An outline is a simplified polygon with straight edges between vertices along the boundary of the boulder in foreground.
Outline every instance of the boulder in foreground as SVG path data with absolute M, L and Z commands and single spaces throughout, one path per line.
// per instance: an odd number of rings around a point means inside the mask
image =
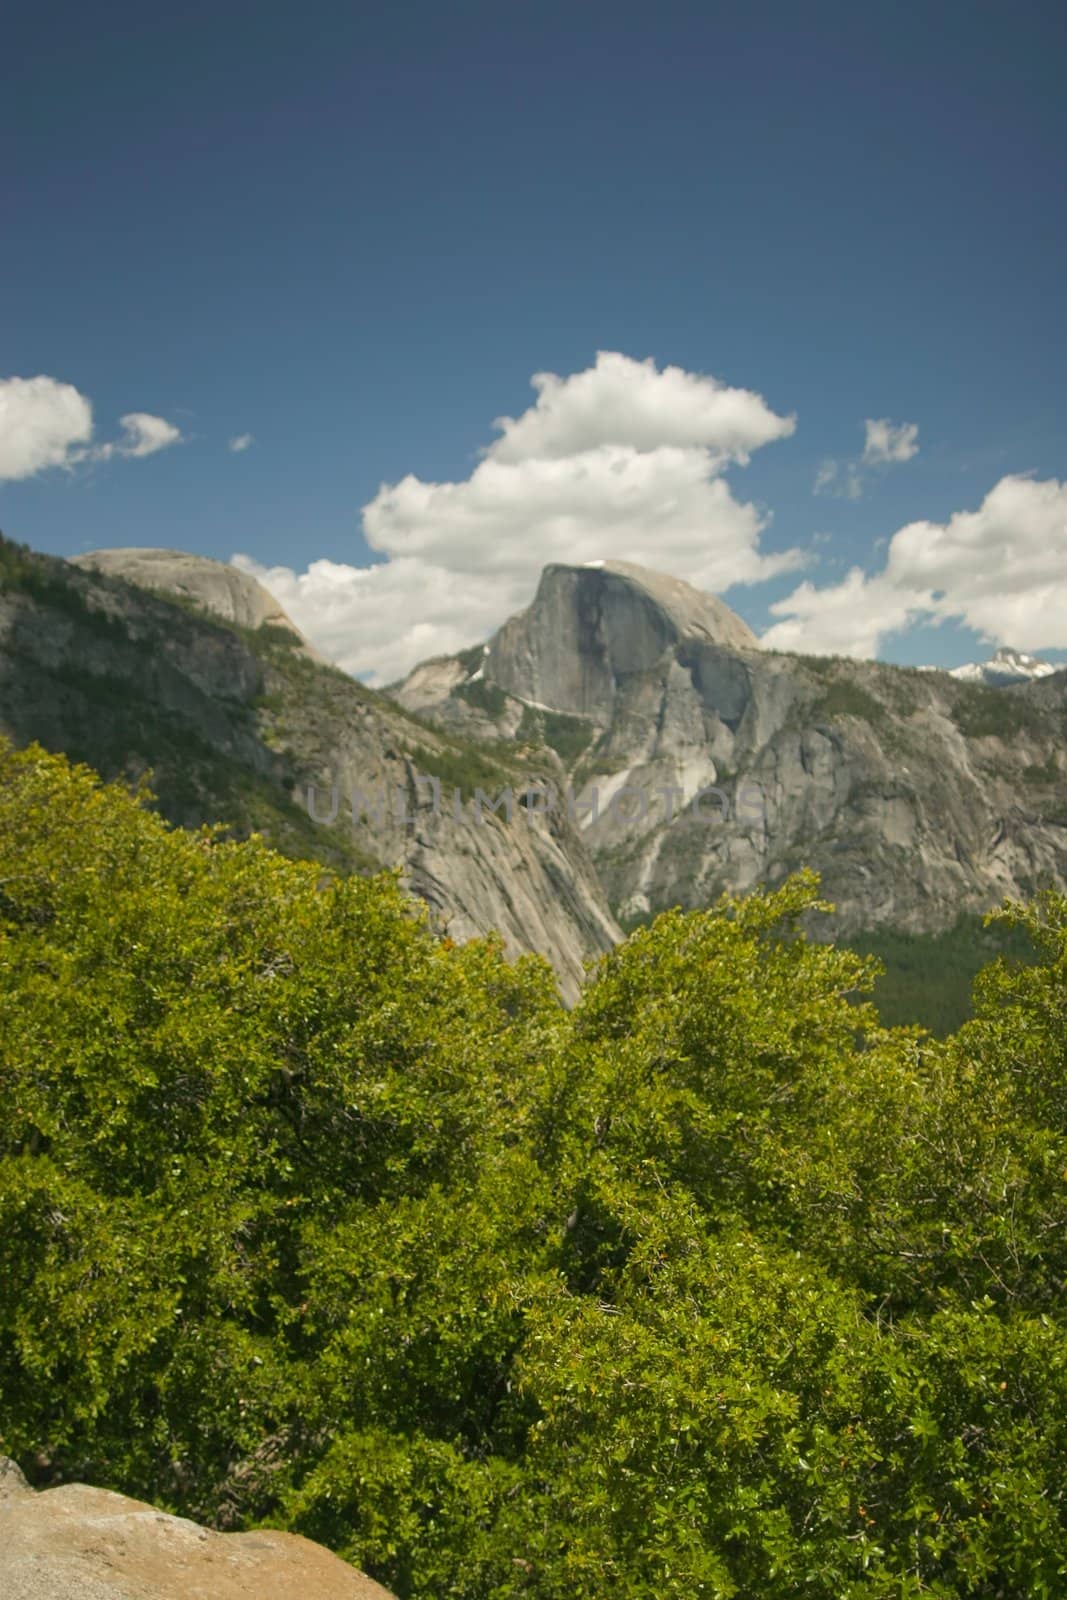
M 6 1600 L 296 1600 L 392 1600 L 386 1590 L 320 1546 L 293 1534 L 269 1531 L 220 1534 L 117 1493 L 80 1484 L 67 1484 L 39 1493 L 30 1489 L 15 1463 L 0 1456 L 0 1592 Z

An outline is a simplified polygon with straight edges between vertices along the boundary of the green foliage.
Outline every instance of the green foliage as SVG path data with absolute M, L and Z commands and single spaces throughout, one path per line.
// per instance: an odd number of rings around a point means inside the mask
M 32 737 L 111 778 L 135 781 L 149 771 L 155 806 L 171 822 L 187 826 L 221 818 L 237 837 L 260 831 L 280 852 L 345 871 L 377 870 L 380 862 L 342 829 L 321 828 L 293 798 L 306 769 L 301 756 L 310 727 L 382 705 L 378 695 L 343 672 L 309 658 L 290 629 L 269 623 L 252 630 L 216 618 L 189 597 L 137 588 L 38 554 L 0 538 L 0 591 L 33 601 L 24 624 L 16 624 L 5 641 L 8 681 L 2 721 L 20 741 Z M 174 655 L 198 656 L 215 670 L 205 680 L 174 668 Z M 422 738 L 432 737 L 425 725 L 389 705 L 389 715 L 413 723 Z M 56 645 L 46 652 L 26 647 L 29 633 Z
M 457 652 L 456 659 L 467 673 L 474 673 L 483 664 L 485 655 L 485 646 L 480 643 Z
M 461 684 L 456 691 L 457 695 L 475 708 L 483 710 L 491 717 L 500 717 L 507 709 L 508 697 L 501 687 L 484 679 L 478 679 Z
M 587 718 L 546 710 L 528 704 L 523 707 L 521 719 L 515 736 L 518 743 L 551 749 L 559 756 L 566 768 L 571 769 L 588 748 L 598 731 Z
M 87 1477 L 226 1527 L 268 1522 L 322 1539 L 410 1600 L 604 1600 L 1058 1597 L 1067 1583 L 1063 1461 L 1067 1456 L 1067 903 L 1052 896 L 1005 914 L 1005 936 L 1028 941 L 1031 966 L 999 956 L 977 981 L 974 1019 L 949 1041 L 882 1027 L 868 1002 L 875 962 L 802 936 L 819 901 L 812 877 L 699 913 L 662 915 L 604 961 L 573 1014 L 560 1009 L 544 962 L 506 963 L 496 943 L 436 941 L 390 878 L 333 880 L 252 840 L 173 831 L 139 799 L 41 750 L 0 751 L 0 1444 L 41 1481 Z
M 454 739 L 443 740 L 437 747 L 418 745 L 411 750 L 411 758 L 419 775 L 436 776 L 446 789 L 446 803 L 451 803 L 451 790 L 458 790 L 466 802 L 478 787 L 494 797 L 503 789 L 516 783 L 517 771 L 495 760 L 478 745 Z
M 961 917 L 952 928 L 933 934 L 911 934 L 891 929 L 871 930 L 851 937 L 848 944 L 859 953 L 876 958 L 886 969 L 875 983 L 872 998 L 884 1025 L 890 1027 L 919 1024 L 941 1038 L 955 1031 L 972 1016 L 971 992 L 978 973 L 1000 954 L 1020 962 L 1033 959 L 1034 949 L 1024 929 L 1008 928 L 998 922 L 991 925 L 977 917 Z
M 541 713 L 542 723 L 542 742 L 557 752 L 566 767 L 571 767 L 587 750 L 597 731 L 592 723 L 587 719 L 557 712 L 547 711 Z
M 265 644 L 268 649 L 276 649 L 281 651 L 298 652 L 302 645 L 297 635 L 286 625 L 267 621 L 261 624 L 256 631 L 257 642 Z
M 830 718 L 849 716 L 862 719 L 877 727 L 886 721 L 886 709 L 882 704 L 859 685 L 848 680 L 836 679 L 824 690 L 812 707 L 812 716 Z
M 1022 777 L 1025 784 L 1039 788 L 1055 785 L 1061 782 L 1063 775 L 1054 753 L 1050 753 L 1045 762 L 1038 764 L 1030 764 L 1023 769 Z
M 885 735 L 899 739 L 899 730 L 895 724 L 914 715 L 932 687 L 929 676 L 915 669 L 874 663 L 860 664 L 848 658 L 803 656 L 803 670 L 819 685 L 819 694 L 809 709 L 812 715 L 828 718 L 851 716 L 865 721 Z
M 84 591 L 87 583 L 74 568 L 63 569 L 62 565 L 0 535 L 0 590 L 21 594 L 38 603 L 52 608 L 106 642 L 137 646 L 124 623 L 101 608 L 91 605 Z
M 971 738 L 994 737 L 1010 741 L 1016 739 L 1021 732 L 1041 732 L 1042 720 L 1037 709 L 1022 698 L 1008 689 L 979 684 L 957 685 L 954 718 L 964 736 Z

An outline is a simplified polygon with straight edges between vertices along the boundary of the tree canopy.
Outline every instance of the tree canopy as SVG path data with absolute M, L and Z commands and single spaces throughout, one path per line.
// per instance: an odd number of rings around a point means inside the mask
M 974 1020 L 943 1042 L 915 1028 L 886 1030 L 865 1003 L 876 964 L 803 937 L 798 923 L 819 901 L 812 875 L 705 912 L 664 914 L 603 961 L 574 1012 L 562 1010 L 545 962 L 508 962 L 494 940 L 456 947 L 435 937 L 391 878 L 336 877 L 250 841 L 172 830 L 136 796 L 42 751 L 0 748 L 0 1445 L 39 1482 L 87 1478 L 225 1527 L 268 1522 L 325 1541 L 410 1600 L 662 1600 L 700 1597 L 1057 1596 L 1067 1591 L 1067 1203 L 1067 902 L 1053 894 L 1003 914 L 1039 951 L 1031 967 L 997 960 L 977 980 Z

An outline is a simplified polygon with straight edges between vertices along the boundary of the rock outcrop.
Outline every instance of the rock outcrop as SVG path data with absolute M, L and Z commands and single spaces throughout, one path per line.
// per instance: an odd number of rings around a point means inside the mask
M 698 907 L 813 865 L 839 912 L 820 931 L 832 937 L 883 926 L 924 933 L 1067 879 L 1067 670 L 1000 688 L 938 672 L 766 651 L 722 602 L 675 580 L 624 563 L 546 568 L 533 603 L 485 645 L 425 663 L 383 696 L 308 656 L 252 581 L 215 562 L 204 612 L 166 600 L 155 561 L 138 566 L 148 588 L 102 573 L 89 558 L 75 565 L 23 553 L 0 561 L 0 728 L 21 743 L 35 738 L 113 776 L 152 769 L 161 810 L 184 826 L 225 818 L 239 831 L 264 830 L 281 849 L 352 869 L 394 866 L 455 940 L 498 929 L 511 953 L 534 949 L 552 959 L 565 999 L 577 996 L 586 962 L 611 947 L 624 923 L 675 905 Z M 539 818 L 517 803 L 494 812 L 489 802 L 547 784 L 555 809 Z
M 538 951 L 553 961 L 565 999 L 576 997 L 587 961 L 608 950 L 619 937 L 580 832 L 563 814 L 537 821 L 516 804 L 511 819 L 476 801 L 479 787 L 492 799 L 558 773 L 551 751 L 503 760 L 443 735 L 332 667 L 311 660 L 281 628 L 225 623 L 125 579 L 4 545 L 0 555 L 0 729 L 20 745 L 34 740 L 92 766 L 106 777 L 136 777 L 149 768 L 161 811 L 176 824 L 229 821 L 237 833 L 261 831 L 284 852 L 358 871 L 397 867 L 410 891 L 428 905 L 436 923 L 458 942 L 496 929 L 510 954 Z M 279 614 L 272 601 L 263 620 L 277 624 Z
M 298 1536 L 270 1531 L 220 1534 L 117 1493 L 80 1484 L 67 1484 L 35 1494 L 13 1462 L 0 1456 L 0 1595 L 5 1600 L 392 1600 L 385 1589 L 320 1546 Z
M 323 659 L 292 621 L 272 594 L 253 577 L 230 565 L 209 558 L 164 549 L 131 547 L 98 550 L 71 558 L 74 565 L 122 579 L 139 587 L 182 598 L 237 626 L 254 629 L 267 625 L 283 628 L 294 635 L 308 654 Z
M 777 882 L 801 865 L 815 866 L 838 909 L 834 935 L 880 926 L 932 932 L 1008 897 L 1067 882 L 1067 671 L 1005 689 L 958 681 L 947 673 L 765 651 L 721 602 L 639 568 L 606 562 L 602 567 L 549 567 L 530 609 L 505 624 L 485 649 L 425 664 L 392 691 L 399 701 L 460 737 L 555 745 L 571 784 L 597 803 L 580 822 L 612 909 L 624 920 Z
M 606 562 L 593 566 L 573 567 L 556 564 L 545 567 L 533 605 L 503 626 L 491 641 L 485 663 L 485 676 L 519 699 L 560 711 L 607 721 L 611 717 L 619 686 L 653 668 L 667 650 L 687 641 L 737 650 L 757 650 L 758 642 L 746 625 L 715 597 L 703 594 L 679 580 L 623 562 Z

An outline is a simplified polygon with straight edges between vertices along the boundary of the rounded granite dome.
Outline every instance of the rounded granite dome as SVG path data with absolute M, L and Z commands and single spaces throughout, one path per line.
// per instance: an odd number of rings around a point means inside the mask
M 288 629 L 302 641 L 311 653 L 316 654 L 274 596 L 257 579 L 233 566 L 205 557 L 167 549 L 133 547 L 97 550 L 71 558 L 73 564 L 149 589 L 185 598 L 230 623 L 253 629 L 267 624 Z
M 651 669 L 673 650 L 686 645 L 699 651 L 754 652 L 761 648 L 753 632 L 719 599 L 673 577 L 620 561 L 605 561 L 578 566 L 552 563 L 543 570 L 535 599 L 525 611 L 507 621 L 490 642 L 486 663 L 486 675 L 514 697 L 560 712 L 611 720 L 619 683 Z

